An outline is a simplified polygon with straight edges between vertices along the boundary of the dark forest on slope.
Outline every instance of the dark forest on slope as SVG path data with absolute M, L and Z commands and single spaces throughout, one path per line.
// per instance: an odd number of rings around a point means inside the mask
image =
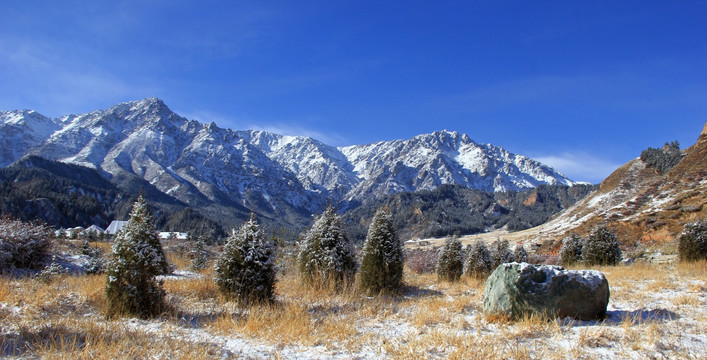
M 249 210 L 242 208 L 217 209 L 207 207 L 197 208 L 191 207 L 161 192 L 140 178 L 106 180 L 94 169 L 47 160 L 37 157 L 28 157 L 6 168 L 0 169 L 0 214 L 28 221 L 39 220 L 56 227 L 88 226 L 95 224 L 105 228 L 112 220 L 126 218 L 132 203 L 139 194 L 143 194 L 150 204 L 155 217 L 155 225 L 161 230 L 189 232 L 216 240 L 225 236 L 231 228 L 236 226 L 246 218 Z M 403 239 L 418 237 L 436 237 L 457 234 L 472 234 L 505 227 L 513 232 L 542 224 L 553 215 L 570 206 L 596 188 L 590 185 L 560 186 L 541 185 L 535 189 L 519 192 L 494 193 L 468 189 L 458 185 L 444 185 L 434 190 L 400 193 L 369 201 L 343 214 L 349 237 L 358 243 L 364 240 L 369 222 L 378 208 L 387 206 L 392 212 L 394 226 Z M 294 240 L 295 235 L 311 223 L 303 223 L 296 228 L 289 228 L 282 222 L 262 214 L 272 232 L 288 233 L 287 240 Z
M 518 192 L 504 192 L 494 193 L 468 189 L 457 185 L 443 185 L 434 190 L 426 191 L 398 193 L 378 200 L 368 201 L 361 206 L 344 214 L 344 220 L 351 238 L 359 242 L 365 238 L 368 225 L 376 209 L 383 207 L 389 209 L 393 215 L 393 225 L 402 239 L 435 237 L 473 234 L 505 227 L 510 231 L 522 230 L 542 224 L 555 214 L 567 208 L 597 188 L 595 185 L 576 185 L 571 187 L 555 185 L 542 185 L 530 190 Z

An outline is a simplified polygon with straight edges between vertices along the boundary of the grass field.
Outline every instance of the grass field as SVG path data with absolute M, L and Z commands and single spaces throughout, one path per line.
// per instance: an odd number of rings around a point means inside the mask
M 430 358 L 470 359 L 663 358 L 707 358 L 707 263 L 654 265 L 650 264 L 596 268 L 607 275 L 611 289 L 608 317 L 602 321 L 585 322 L 562 319 L 527 318 L 514 322 L 481 314 L 484 280 L 466 278 L 457 283 L 438 282 L 434 274 L 414 274 L 406 268 L 404 293 L 398 297 L 367 297 L 352 289 L 340 293 L 304 287 L 295 274 L 286 267 L 278 275 L 276 304 L 243 308 L 220 297 L 208 270 L 198 273 L 187 271 L 188 261 L 169 255 L 179 271 L 163 280 L 170 309 L 156 319 L 107 318 L 104 295 L 105 277 L 100 275 L 59 275 L 49 280 L 3 276 L 0 280 L 0 357 L 67 359 L 123 358 L 203 359 L 210 358 L 275 358 L 330 359 L 371 358 L 419 359 Z

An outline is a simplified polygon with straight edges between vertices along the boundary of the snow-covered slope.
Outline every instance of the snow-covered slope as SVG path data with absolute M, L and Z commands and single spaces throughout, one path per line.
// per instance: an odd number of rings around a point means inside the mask
M 4 167 L 18 159 L 47 138 L 53 133 L 60 129 L 61 125 L 57 119 L 48 118 L 32 110 L 23 110 L 19 111 L 0 111 L 0 167 Z
M 703 131 L 694 145 L 682 151 L 684 158 L 664 175 L 650 167 L 639 158 L 633 159 L 616 170 L 601 183 L 599 190 L 588 196 L 543 225 L 527 231 L 526 238 L 533 238 L 532 232 L 543 241 L 550 239 L 558 240 L 570 233 L 588 234 L 595 225 L 602 224 L 607 225 L 619 234 L 619 239 L 627 244 L 633 244 L 637 242 L 656 243 L 674 240 L 680 234 L 685 223 L 707 217 L 707 122 Z M 559 241 L 553 245 L 559 246 Z
M 28 154 L 94 168 L 100 171 L 108 178 L 130 174 L 145 179 L 161 191 L 189 204 L 205 201 L 223 204 L 237 204 L 256 209 L 267 209 L 275 215 L 287 208 L 305 212 L 318 212 L 327 202 L 356 201 L 397 192 L 434 188 L 442 184 L 459 184 L 471 188 L 493 191 L 517 190 L 535 187 L 540 184 L 573 184 L 570 180 L 550 167 L 520 155 L 513 154 L 497 146 L 476 144 L 467 135 L 446 131 L 420 135 L 408 140 L 398 140 L 365 145 L 336 148 L 307 137 L 286 136 L 259 131 L 236 131 L 188 120 L 174 113 L 159 99 L 149 98 L 144 100 L 122 103 L 105 110 L 51 119 L 30 111 L 0 112 L 0 132 L 3 136 L 0 166 L 5 166 Z

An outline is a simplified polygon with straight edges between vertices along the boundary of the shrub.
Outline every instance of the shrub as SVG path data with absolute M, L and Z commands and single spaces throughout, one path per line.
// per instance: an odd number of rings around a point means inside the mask
M 492 248 L 491 253 L 493 263 L 492 264 L 492 270 L 496 268 L 501 264 L 513 261 L 513 257 L 511 252 L 509 248 L 509 244 L 508 240 L 500 240 L 500 239 L 493 242 L 491 248 Z
M 191 268 L 194 270 L 201 270 L 205 268 L 208 260 L 208 254 L 206 250 L 206 242 L 203 236 L 198 236 L 196 240 L 192 244 L 190 251 L 191 263 Z
M 649 167 L 655 169 L 658 173 L 663 174 L 670 170 L 673 167 L 682 160 L 682 154 L 680 151 L 679 142 L 674 141 L 670 143 L 666 142 L 662 149 L 656 149 L 651 147 L 641 152 L 640 159 Z
M 84 240 L 81 250 L 81 254 L 88 256 L 88 261 L 84 268 L 84 272 L 88 274 L 100 274 L 104 272 L 105 268 L 105 261 L 102 252 L 100 248 L 95 248 L 91 247 L 88 240 Z
M 405 258 L 406 264 L 415 274 L 431 273 L 435 271 L 438 256 L 438 252 L 434 250 L 430 249 L 414 249 L 406 251 Z
M 588 265 L 616 265 L 621 261 L 622 255 L 617 237 L 614 232 L 613 232 L 604 226 L 597 226 L 590 234 L 585 243 L 582 249 L 582 260 Z
M 468 257 L 465 264 L 465 271 L 467 275 L 478 277 L 482 277 L 487 275 L 491 272 L 493 263 L 490 252 L 484 242 L 478 241 L 471 246 Z
M 301 242 L 298 257 L 298 270 L 304 282 L 314 286 L 334 285 L 338 288 L 351 282 L 355 277 L 357 266 L 354 250 L 342 228 L 340 219 L 331 205 L 324 212 L 314 223 Z
M 95 256 L 90 257 L 89 260 L 84 269 L 85 274 L 100 274 L 104 273 L 105 269 L 105 260 L 100 254 Z
M 559 258 L 558 260 L 559 264 L 567 266 L 567 265 L 571 265 L 582 261 L 582 252 L 585 241 L 583 238 L 578 235 L 573 233 L 569 235 L 569 236 L 562 240 L 562 245 L 559 252 Z
M 0 221 L 0 270 L 12 268 L 41 269 L 49 254 L 52 244 L 50 240 L 50 231 L 46 226 L 30 224 L 4 217 Z
M 514 248 L 514 249 L 512 257 L 513 257 L 513 261 L 520 263 L 524 262 L 528 262 L 529 258 L 528 254 L 523 245 L 519 244 Z
M 678 248 L 679 256 L 681 261 L 692 262 L 707 259 L 707 220 L 701 219 L 696 221 L 685 224 L 679 239 Z
M 60 265 L 57 261 L 56 256 L 52 256 L 51 264 L 47 266 L 39 273 L 38 278 L 44 282 L 48 283 L 52 281 L 56 277 L 65 273 L 66 273 L 66 269 Z
M 152 224 L 152 219 L 144 199 L 140 196 L 133 206 L 129 221 L 119 232 L 116 236 L 116 241 L 112 248 L 112 257 L 106 270 L 107 276 L 106 294 L 109 307 L 109 315 L 120 313 L 132 314 L 145 318 L 158 314 L 163 309 L 165 292 L 162 288 L 162 282 L 157 280 L 156 276 L 165 272 L 166 268 L 166 259 L 157 234 Z
M 359 276 L 361 289 L 369 294 L 388 293 L 398 292 L 402 288 L 403 268 L 404 264 L 403 245 L 397 236 L 393 227 L 390 214 L 384 210 L 378 210 L 374 216 L 372 221 L 363 247 L 361 264 Z
M 463 272 L 463 254 L 461 242 L 456 238 L 447 239 L 444 246 L 440 251 L 439 257 L 437 263 L 437 273 L 439 279 L 452 282 L 459 280 Z
M 274 300 L 275 270 L 275 248 L 272 242 L 265 239 L 256 220 L 255 215 L 251 214 L 250 218 L 238 231 L 234 229 L 215 265 L 214 270 L 216 274 L 216 283 L 220 290 L 226 297 L 235 299 L 241 303 L 247 304 L 271 302 Z

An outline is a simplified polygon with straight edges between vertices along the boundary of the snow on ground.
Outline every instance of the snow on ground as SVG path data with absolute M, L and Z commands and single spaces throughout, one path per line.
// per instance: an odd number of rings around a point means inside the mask
M 184 270 L 175 270 L 169 274 L 160 276 L 157 276 L 158 280 L 173 281 L 191 279 L 203 279 L 204 275 L 192 271 Z
M 217 299 L 192 297 L 188 291 L 168 293 L 168 300 L 178 309 L 177 314 L 152 320 L 124 319 L 107 319 L 81 295 L 81 290 L 68 287 L 70 282 L 57 283 L 58 296 L 49 294 L 50 285 L 33 278 L 21 279 L 0 278 L 4 288 L 17 290 L 0 293 L 0 356 L 15 354 L 8 346 L 19 343 L 21 332 L 33 327 L 40 328 L 64 321 L 86 321 L 113 332 L 129 332 L 143 336 L 158 344 L 192 344 L 210 349 L 209 357 L 259 359 L 283 358 L 288 359 L 487 358 L 707 358 L 707 277 L 703 267 L 687 268 L 682 264 L 659 265 L 637 265 L 600 268 L 610 282 L 611 296 L 606 320 L 598 321 L 578 321 L 570 319 L 543 320 L 533 319 L 510 322 L 490 318 L 482 314 L 483 283 L 468 279 L 458 284 L 438 283 L 433 275 L 406 274 L 407 286 L 403 296 L 396 298 L 353 296 L 303 298 L 286 286 L 279 291 L 277 308 L 285 317 L 260 326 L 279 326 L 278 321 L 286 321 L 288 306 L 304 308 L 305 323 L 292 322 L 294 328 L 283 328 L 283 334 L 247 331 L 242 321 L 234 326 L 217 323 L 225 314 L 239 319 L 251 316 L 253 310 L 240 309 L 232 303 Z M 180 284 L 203 284 L 210 281 L 208 276 L 184 270 L 177 270 L 161 278 L 174 289 Z M 46 302 L 21 297 L 13 299 L 13 293 L 24 291 L 33 294 L 45 294 Z M 86 259 L 64 255 L 61 261 L 76 262 L 78 267 Z M 99 285 L 95 292 L 101 293 L 102 278 L 93 278 Z M 298 325 L 308 332 L 297 336 Z M 29 349 L 19 356 L 34 356 Z M 170 358 L 170 352 L 166 354 L 154 358 Z

